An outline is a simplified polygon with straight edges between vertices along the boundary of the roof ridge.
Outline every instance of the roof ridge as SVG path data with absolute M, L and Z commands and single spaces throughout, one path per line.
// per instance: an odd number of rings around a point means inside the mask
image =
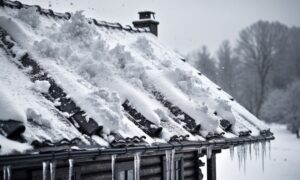
M 38 5 L 32 5 L 22 4 L 22 3 L 18 1 L 4 0 L 0 0 L 0 7 L 3 6 L 5 6 L 14 9 L 19 9 L 23 8 L 36 7 L 38 12 L 42 15 L 44 15 L 50 17 L 69 20 L 72 16 L 73 15 L 69 12 L 62 13 L 56 12 L 55 12 L 51 9 L 46 9 L 42 8 Z M 148 33 L 150 32 L 149 28 L 136 28 L 129 25 L 121 25 L 121 24 L 117 22 L 115 23 L 104 21 L 100 21 L 93 18 L 86 18 L 90 24 L 92 23 L 97 26 L 109 28 L 122 30 L 134 33 Z

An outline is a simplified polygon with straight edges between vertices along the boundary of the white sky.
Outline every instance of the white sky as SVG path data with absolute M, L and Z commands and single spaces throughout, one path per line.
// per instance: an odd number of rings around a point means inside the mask
M 201 47 L 203 45 L 207 45 L 211 53 L 215 53 L 218 47 L 224 39 L 229 39 L 233 44 L 238 36 L 240 30 L 261 19 L 273 21 L 279 21 L 289 26 L 300 26 L 300 0 L 209 0 L 20 0 L 24 3 L 31 4 L 38 4 L 47 9 L 51 3 L 51 9 L 60 12 L 66 12 L 64 11 L 74 12 L 77 10 L 84 10 L 86 15 L 90 17 L 111 22 L 119 22 L 124 25 L 129 24 L 134 20 L 138 19 L 137 12 L 141 10 L 151 10 L 156 12 L 156 18 L 160 23 L 158 31 L 159 39 L 167 45 L 176 50 L 184 54 Z

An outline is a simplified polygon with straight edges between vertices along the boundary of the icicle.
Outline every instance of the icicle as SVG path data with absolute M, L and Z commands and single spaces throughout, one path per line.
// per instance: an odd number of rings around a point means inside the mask
M 249 147 L 249 155 L 251 161 L 252 159 L 252 144 L 250 142 Z
M 212 155 L 212 149 L 209 145 L 206 150 L 207 158 L 208 159 L 210 159 Z
M 261 150 L 262 160 L 262 169 L 264 173 L 264 165 L 265 161 L 266 149 L 266 143 L 264 140 L 262 143 L 261 141 L 261 146 L 262 146 Z
M 112 163 L 111 162 L 112 174 L 112 180 L 114 180 L 115 172 L 115 165 L 116 155 L 112 155 L 111 157 Z
M 50 162 L 50 178 L 51 180 L 55 180 L 55 176 L 56 162 Z
M 244 171 L 244 175 L 246 172 L 246 167 L 247 153 L 247 148 L 248 148 L 246 144 L 242 146 L 243 159 Z
M 139 180 L 140 178 L 140 153 L 135 153 L 134 158 L 134 174 L 135 180 Z
M 256 142 L 254 145 L 255 154 L 256 158 L 256 161 L 259 157 L 259 143 Z
M 6 180 L 7 176 L 6 170 L 6 166 L 3 166 L 3 180 Z
M 171 156 L 171 152 L 167 150 L 165 151 L 166 161 L 166 180 L 170 180 L 170 168 Z
M 271 141 L 268 141 L 268 148 L 269 154 L 268 152 L 269 156 L 270 161 L 271 159 Z
M 47 170 L 48 166 L 48 162 L 44 162 L 42 163 L 43 167 L 43 180 L 47 180 L 47 176 L 48 174 Z
M 198 147 L 198 154 L 202 154 L 204 149 L 206 149 L 204 147 L 200 147 L 199 149 Z
M 202 152 L 202 148 L 198 148 L 198 154 L 201 154 Z
M 232 144 L 230 147 L 230 155 L 232 161 L 234 158 L 234 146 Z
M 5 180 L 10 180 L 11 178 L 11 167 L 10 166 L 6 166 L 7 179 Z
M 73 173 L 74 161 L 73 159 L 69 159 L 69 177 L 68 175 L 69 178 L 67 179 L 72 180 Z
M 238 159 L 239 171 L 242 163 L 241 149 L 241 146 L 239 146 L 238 145 L 237 150 Z
M 170 165 L 171 169 L 170 167 L 171 172 L 170 170 L 171 176 L 170 175 L 171 179 L 171 180 L 175 179 L 174 175 L 175 175 L 174 171 L 174 167 L 175 153 L 175 149 L 172 149 L 171 154 L 171 160 Z

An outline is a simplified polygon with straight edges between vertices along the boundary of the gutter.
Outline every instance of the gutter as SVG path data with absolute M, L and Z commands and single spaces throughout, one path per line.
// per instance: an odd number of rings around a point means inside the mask
M 101 148 L 89 150 L 80 150 L 72 151 L 72 150 L 61 152 L 50 152 L 43 154 L 30 154 L 10 155 L 0 156 L 0 166 L 15 165 L 20 165 L 26 163 L 30 163 L 48 161 L 58 160 L 79 159 L 94 158 L 102 155 L 127 154 L 142 153 L 162 151 L 176 149 L 174 150 L 193 149 L 197 149 L 201 147 L 211 147 L 214 149 L 226 149 L 230 146 L 237 146 L 245 144 L 255 143 L 269 141 L 273 140 L 276 138 L 273 136 L 266 137 L 260 136 L 256 137 L 247 137 L 232 139 L 227 139 L 220 141 L 214 140 L 201 142 L 197 142 L 181 143 L 179 142 L 160 144 L 149 146 L 140 146 L 120 148 Z

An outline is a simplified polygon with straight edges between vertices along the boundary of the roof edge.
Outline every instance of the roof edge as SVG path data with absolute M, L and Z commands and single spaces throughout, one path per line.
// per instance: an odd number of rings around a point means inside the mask
M 238 146 L 246 144 L 263 142 L 270 141 L 275 139 L 274 135 L 266 137 L 267 136 L 248 137 L 228 139 L 224 139 L 221 141 L 217 140 L 205 141 L 190 142 L 186 143 L 180 142 L 157 144 L 150 146 L 141 146 L 118 148 L 94 148 L 91 150 L 78 150 L 72 151 L 70 148 L 68 151 L 52 152 L 45 153 L 41 154 L 37 153 L 30 154 L 6 155 L 0 156 L 0 166 L 11 165 L 16 165 L 21 164 L 27 162 L 41 162 L 51 160 L 60 160 L 73 159 L 94 158 L 101 155 L 125 154 L 129 154 L 138 152 L 142 153 L 162 151 L 175 149 L 176 150 L 196 149 L 210 147 L 215 150 L 227 149 L 231 146 Z

